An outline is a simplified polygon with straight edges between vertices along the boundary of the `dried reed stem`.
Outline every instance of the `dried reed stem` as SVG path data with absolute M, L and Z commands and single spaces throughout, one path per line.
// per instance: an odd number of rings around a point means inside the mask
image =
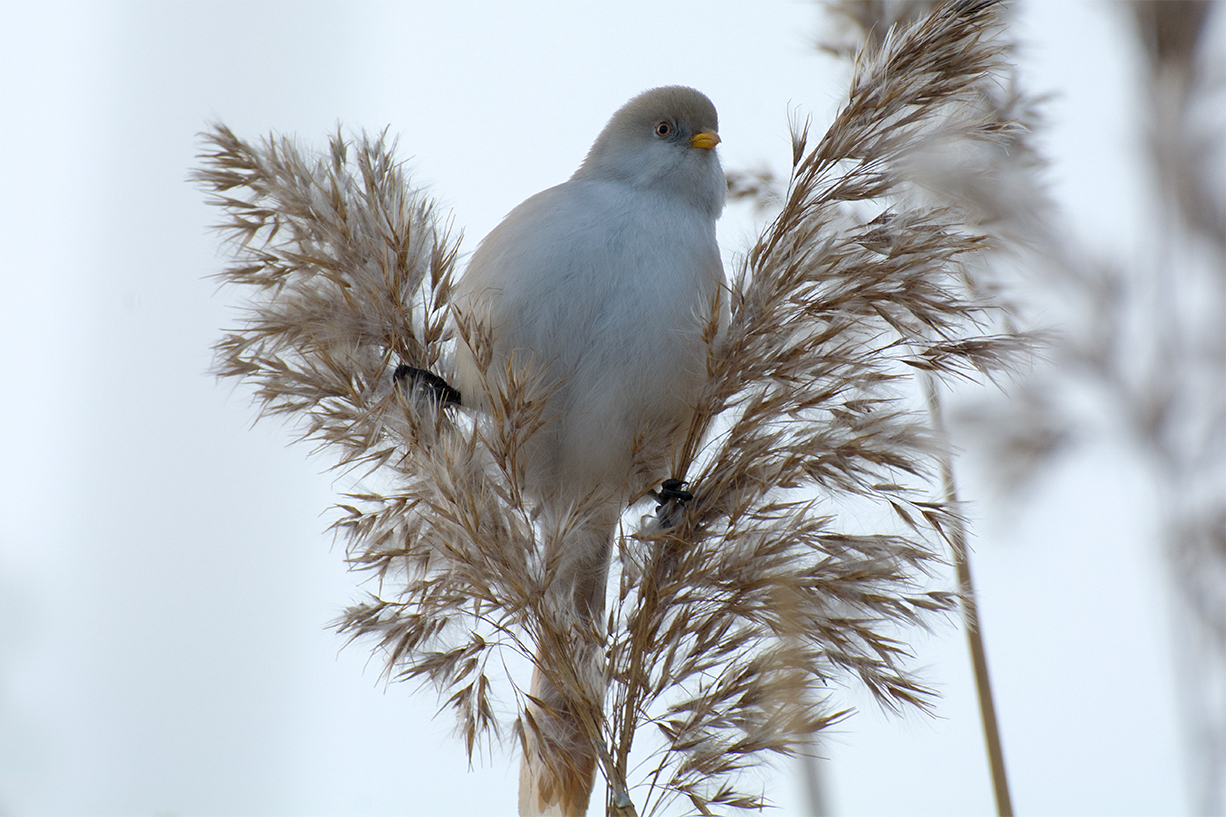
M 971 656 L 981 719 L 989 762 L 998 817 L 1013 817 L 1013 808 L 1004 759 L 1003 744 L 998 724 L 982 631 L 982 623 L 970 566 L 970 549 L 964 522 L 960 519 L 954 519 L 949 532 L 958 583 L 961 591 L 960 600 L 963 611 L 963 620 Z M 952 506 L 959 504 L 952 459 L 944 452 L 940 457 L 940 476 L 945 503 Z M 924 378 L 925 392 L 934 428 L 941 434 L 946 433 L 938 384 L 930 378 Z

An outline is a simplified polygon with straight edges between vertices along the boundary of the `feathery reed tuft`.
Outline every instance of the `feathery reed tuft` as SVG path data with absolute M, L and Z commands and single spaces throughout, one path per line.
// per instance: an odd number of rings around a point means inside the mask
M 429 679 L 453 710 L 470 757 L 485 738 L 512 735 L 538 746 L 563 777 L 576 747 L 558 744 L 555 717 L 577 724 L 607 781 L 609 814 L 655 813 L 680 796 L 698 812 L 763 806 L 763 797 L 740 788 L 740 772 L 771 755 L 789 755 L 845 713 L 829 696 L 837 685 L 860 682 L 888 707 L 931 707 L 933 693 L 910 672 L 902 630 L 953 608 L 957 594 L 930 587 L 943 572 L 958 509 L 932 496 L 942 446 L 916 403 L 919 379 L 993 372 L 1018 351 L 1018 336 L 982 334 L 993 306 L 971 285 L 964 268 L 986 242 L 954 206 L 898 207 L 910 190 L 905 167 L 916 151 L 952 132 L 971 140 L 1000 140 L 1010 127 L 973 103 L 978 86 L 1001 67 L 993 3 L 950 2 L 860 54 L 848 101 L 826 134 L 814 142 L 805 126 L 794 128 L 792 174 L 780 211 L 740 262 L 730 285 L 731 320 L 721 338 L 712 308 L 707 385 L 671 473 L 687 477 L 693 500 L 642 520 L 632 510 L 616 545 L 606 625 L 585 621 L 545 592 L 558 567 L 546 556 L 547 525 L 582 527 L 588 509 L 576 507 L 567 519 L 539 519 L 522 489 L 520 451 L 541 424 L 542 387 L 510 369 L 493 378 L 489 412 L 480 418 L 445 408 L 424 389 L 401 387 L 393 373 L 403 364 L 448 375 L 450 332 L 462 332 L 479 358 L 489 343 L 474 326 L 450 324 L 447 310 L 457 247 L 431 202 L 410 184 L 385 138 L 331 139 L 327 154 L 311 158 L 283 138 L 250 145 L 219 125 L 204 137 L 211 148 L 195 178 L 222 208 L 237 260 L 220 277 L 251 292 L 246 323 L 217 344 L 220 374 L 253 381 L 264 412 L 300 417 L 304 434 L 346 466 L 362 466 L 383 487 L 350 494 L 334 527 L 346 538 L 351 565 L 375 578 L 370 596 L 344 613 L 341 632 L 374 639 L 393 677 Z M 528 697 L 526 679 L 510 679 L 517 721 L 502 723 L 494 691 L 504 684 L 504 650 L 532 660 L 568 704 L 564 712 Z M 881 508 L 894 519 L 874 531 L 854 516 L 865 508 Z M 587 668 L 604 666 L 605 678 L 580 677 Z
M 1023 134 L 992 160 L 1007 192 L 1010 209 L 989 229 L 1008 237 L 1030 281 L 1036 311 L 1065 316 L 1044 352 L 1047 360 L 1016 385 L 1008 402 L 985 403 L 962 415 L 962 433 L 973 431 L 1011 498 L 1029 507 L 1034 498 L 1024 489 L 1038 484 L 1045 472 L 1093 440 L 1121 443 L 1148 473 L 1159 506 L 1161 553 L 1170 570 L 1175 604 L 1172 628 L 1191 800 L 1197 813 L 1226 812 L 1226 713 L 1220 704 L 1226 697 L 1226 466 L 1222 452 L 1226 413 L 1226 226 L 1221 169 L 1226 138 L 1220 5 L 1197 0 L 1135 1 L 1104 10 L 1123 19 L 1120 29 L 1143 60 L 1134 83 L 1126 87 L 1149 114 L 1130 138 L 1149 147 L 1143 206 L 1147 215 L 1136 230 L 1103 251 L 1069 229 L 1074 220 L 1043 217 L 1017 202 L 1035 202 L 1046 194 L 1034 188 L 1042 160 Z M 1013 91 L 997 101 L 1031 130 L 1038 123 L 1035 102 Z M 1104 202 L 1100 215 L 1110 218 L 1120 203 Z

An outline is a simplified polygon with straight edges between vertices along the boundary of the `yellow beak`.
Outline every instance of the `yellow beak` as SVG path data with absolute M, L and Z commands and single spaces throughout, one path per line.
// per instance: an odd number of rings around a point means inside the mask
M 714 148 L 721 140 L 717 133 L 711 130 L 707 130 L 698 133 L 693 136 L 691 140 L 691 147 L 706 149 L 708 150 Z

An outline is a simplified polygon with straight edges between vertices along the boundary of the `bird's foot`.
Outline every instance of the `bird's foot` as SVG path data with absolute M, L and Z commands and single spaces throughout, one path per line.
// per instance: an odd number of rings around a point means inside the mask
M 683 480 L 673 478 L 663 481 L 659 490 L 648 493 L 657 500 L 656 516 L 662 529 L 671 528 L 679 522 L 682 514 L 687 503 L 693 499 L 693 494 L 683 489 L 688 483 Z
M 396 369 L 393 376 L 394 383 L 398 386 L 406 387 L 411 390 L 420 389 L 431 399 L 445 406 L 457 406 L 461 404 L 461 393 L 439 376 L 427 370 L 401 364 Z

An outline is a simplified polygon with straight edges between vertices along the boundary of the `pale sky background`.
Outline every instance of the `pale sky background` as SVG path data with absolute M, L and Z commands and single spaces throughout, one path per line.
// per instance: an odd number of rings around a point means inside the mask
M 327 627 L 359 590 L 327 528 L 330 506 L 347 487 L 275 420 L 256 424 L 247 389 L 211 377 L 211 345 L 232 322 L 237 295 L 206 280 L 225 263 L 203 195 L 186 181 L 206 122 L 219 119 L 247 138 L 275 131 L 320 146 L 339 121 L 348 130 L 390 128 L 417 173 L 467 233 L 467 251 L 519 200 L 570 175 L 612 110 L 645 87 L 677 83 L 698 86 L 719 106 L 725 168 L 787 167 L 789 113 L 812 114 L 823 129 L 846 86 L 845 68 L 810 48 L 820 18 L 808 2 L 652 2 L 648 3 L 3 3 L 0 7 L 0 702 L 0 815 L 473 815 L 514 813 L 518 760 L 499 753 L 471 770 L 431 692 L 379 681 L 380 660 Z M 978 521 L 974 564 L 1016 808 L 1023 815 L 1187 814 L 1175 696 L 1167 576 L 1157 549 L 1153 486 L 1130 452 L 1098 443 L 1048 474 L 1023 513 L 998 508 L 969 464 L 961 479 Z M 1041 140 L 1055 163 L 1049 178 L 1072 226 L 1096 245 L 1124 253 L 1143 208 L 1136 53 L 1112 3 L 1043 1 L 1023 5 L 1017 23 L 1027 89 L 1055 93 Z M 993 809 L 964 637 L 954 624 L 914 642 L 925 677 L 945 693 L 936 717 L 885 717 L 871 703 L 827 737 L 829 796 L 836 815 L 977 815 Z M 782 762 L 764 783 L 785 816 L 807 814 L 794 766 Z M 720 226 L 726 256 L 747 245 L 753 221 L 737 209 Z M 838 702 L 867 703 L 863 695 L 836 693 Z

